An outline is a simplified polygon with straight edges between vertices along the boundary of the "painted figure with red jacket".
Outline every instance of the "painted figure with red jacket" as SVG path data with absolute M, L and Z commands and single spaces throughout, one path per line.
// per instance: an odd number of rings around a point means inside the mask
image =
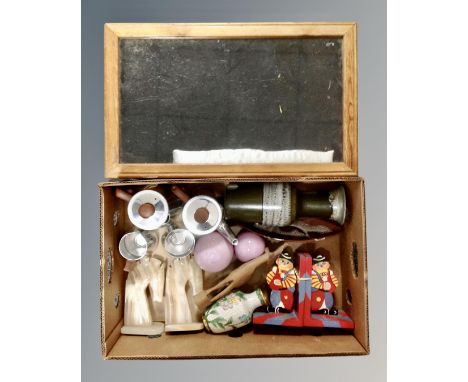
M 275 310 L 275 312 L 282 311 L 287 312 L 291 311 L 293 307 L 295 286 L 298 281 L 298 277 L 293 262 L 292 254 L 286 251 L 285 251 L 276 259 L 275 264 L 271 271 L 267 274 L 266 279 L 268 285 L 271 290 L 270 297 L 270 304 Z
M 316 313 L 337 315 L 338 311 L 334 306 L 333 293 L 339 285 L 338 280 L 330 268 L 330 264 L 327 260 L 322 251 L 318 249 L 312 259 L 311 292 L 311 310 Z

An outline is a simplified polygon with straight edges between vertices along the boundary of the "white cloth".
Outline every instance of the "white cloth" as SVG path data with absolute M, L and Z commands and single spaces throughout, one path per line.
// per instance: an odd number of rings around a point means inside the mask
M 173 159 L 174 163 L 183 164 L 246 164 L 269 163 L 328 163 L 333 162 L 333 150 L 321 152 L 322 151 L 302 150 L 266 151 L 254 149 L 220 149 L 222 150 L 195 151 L 173 150 Z

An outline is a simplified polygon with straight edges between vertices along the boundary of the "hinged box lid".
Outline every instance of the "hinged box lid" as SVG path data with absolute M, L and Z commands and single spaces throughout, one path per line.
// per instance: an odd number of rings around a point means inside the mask
M 105 24 L 105 176 L 109 178 L 149 178 L 303 176 L 352 176 L 358 173 L 356 25 L 352 23 L 230 23 L 226 24 Z M 201 164 L 173 163 L 173 152 L 177 150 L 258 149 L 268 151 L 294 150 L 333 151 L 332 161 L 281 163 Z

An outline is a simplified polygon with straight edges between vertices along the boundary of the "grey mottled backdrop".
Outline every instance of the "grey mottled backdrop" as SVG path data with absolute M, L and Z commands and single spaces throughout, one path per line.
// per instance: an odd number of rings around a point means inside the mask
M 82 380 L 106 382 L 157 380 L 162 381 L 218 381 L 261 380 L 280 381 L 300 379 L 309 380 L 377 382 L 386 380 L 386 0 L 236 0 L 82 0 Z M 358 21 L 359 113 L 359 171 L 366 181 L 370 327 L 371 355 L 363 357 L 213 360 L 155 361 L 103 361 L 100 354 L 99 287 L 99 220 L 97 183 L 103 179 L 103 23 L 108 22 L 246 22 L 251 21 Z

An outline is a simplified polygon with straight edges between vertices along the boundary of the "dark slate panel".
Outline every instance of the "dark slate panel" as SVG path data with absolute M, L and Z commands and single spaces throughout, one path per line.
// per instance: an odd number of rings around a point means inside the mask
M 255 148 L 267 150 L 301 149 L 324 150 L 335 149 L 334 161 L 342 161 L 342 87 L 341 40 L 325 38 L 196 40 L 192 39 L 121 39 L 120 44 L 120 77 L 121 103 L 120 132 L 121 136 L 120 159 L 122 163 L 155 163 L 172 162 L 172 149 L 201 150 L 228 148 Z

